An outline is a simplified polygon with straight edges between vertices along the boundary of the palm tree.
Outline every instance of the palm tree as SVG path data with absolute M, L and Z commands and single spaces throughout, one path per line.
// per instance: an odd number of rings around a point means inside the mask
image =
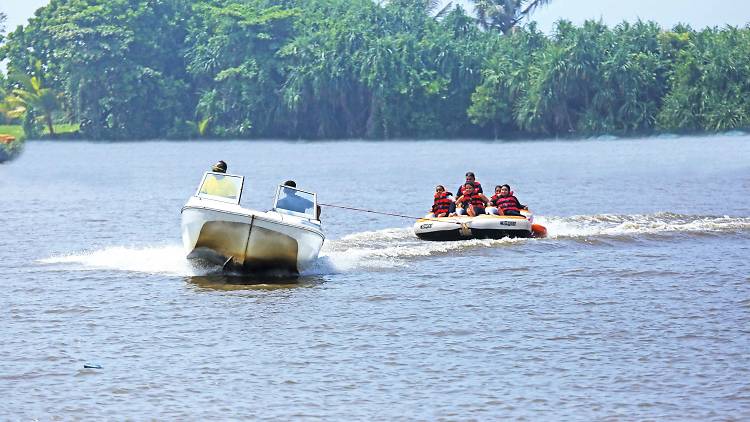
M 534 0 L 530 1 L 524 0 L 473 0 L 478 21 L 483 28 L 488 29 L 496 29 L 506 34 L 522 20 L 527 17 L 538 7 L 548 4 L 552 0 Z
M 211 116 L 198 120 L 186 120 L 185 122 L 190 131 L 189 138 L 197 134 L 198 136 L 203 137 L 208 133 L 209 124 L 212 118 Z
M 13 78 L 20 86 L 12 90 L 5 100 L 7 109 L 6 115 L 11 118 L 19 118 L 31 113 L 38 115 L 37 120 L 44 123 L 47 127 L 51 136 L 55 137 L 52 114 L 60 108 L 60 95 L 56 93 L 51 89 L 42 87 L 41 77 L 35 76 L 29 77 L 25 75 L 18 75 Z

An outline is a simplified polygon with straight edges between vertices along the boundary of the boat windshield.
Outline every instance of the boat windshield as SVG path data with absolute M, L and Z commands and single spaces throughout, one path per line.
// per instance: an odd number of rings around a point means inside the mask
M 200 197 L 232 203 L 239 204 L 243 186 L 244 177 L 220 173 L 206 172 L 196 195 Z
M 296 189 L 296 188 L 281 185 L 277 190 L 274 206 L 276 211 L 313 219 L 316 219 L 317 199 L 316 194 Z

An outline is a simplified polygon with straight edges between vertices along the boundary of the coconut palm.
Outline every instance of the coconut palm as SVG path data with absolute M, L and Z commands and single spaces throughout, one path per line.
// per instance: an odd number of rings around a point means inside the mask
M 11 118 L 19 118 L 27 116 L 30 113 L 37 116 L 35 119 L 40 122 L 45 123 L 51 136 L 55 136 L 52 116 L 60 107 L 60 95 L 49 88 L 42 87 L 41 77 L 35 76 L 18 75 L 13 78 L 20 86 L 11 90 L 11 93 L 5 98 L 6 108 L 6 115 Z
M 530 1 L 524 0 L 473 0 L 478 21 L 483 28 L 488 29 L 496 29 L 506 34 L 521 21 L 532 13 L 538 7 L 548 4 L 552 0 L 534 0 Z

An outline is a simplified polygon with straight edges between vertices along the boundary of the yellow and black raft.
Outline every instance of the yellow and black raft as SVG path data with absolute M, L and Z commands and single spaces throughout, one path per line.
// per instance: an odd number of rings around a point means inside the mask
M 421 239 L 433 241 L 451 241 L 473 239 L 498 239 L 507 237 L 514 238 L 527 238 L 532 237 L 541 238 L 546 237 L 547 231 L 545 227 L 539 224 L 534 224 L 533 215 L 530 211 L 524 210 L 521 216 L 480 215 L 475 217 L 463 216 L 434 218 L 429 215 L 416 221 L 413 227 L 415 234 Z

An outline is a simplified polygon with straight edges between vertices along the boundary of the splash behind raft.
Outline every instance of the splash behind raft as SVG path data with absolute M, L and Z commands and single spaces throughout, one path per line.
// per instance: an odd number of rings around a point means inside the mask
M 451 241 L 473 239 L 498 239 L 506 237 L 515 238 L 546 237 L 546 228 L 538 224 L 533 224 L 533 213 L 526 211 L 522 211 L 523 216 L 512 216 L 482 215 L 475 217 L 464 216 L 435 218 L 427 216 L 416 221 L 413 227 L 415 233 L 420 239 L 434 241 Z

